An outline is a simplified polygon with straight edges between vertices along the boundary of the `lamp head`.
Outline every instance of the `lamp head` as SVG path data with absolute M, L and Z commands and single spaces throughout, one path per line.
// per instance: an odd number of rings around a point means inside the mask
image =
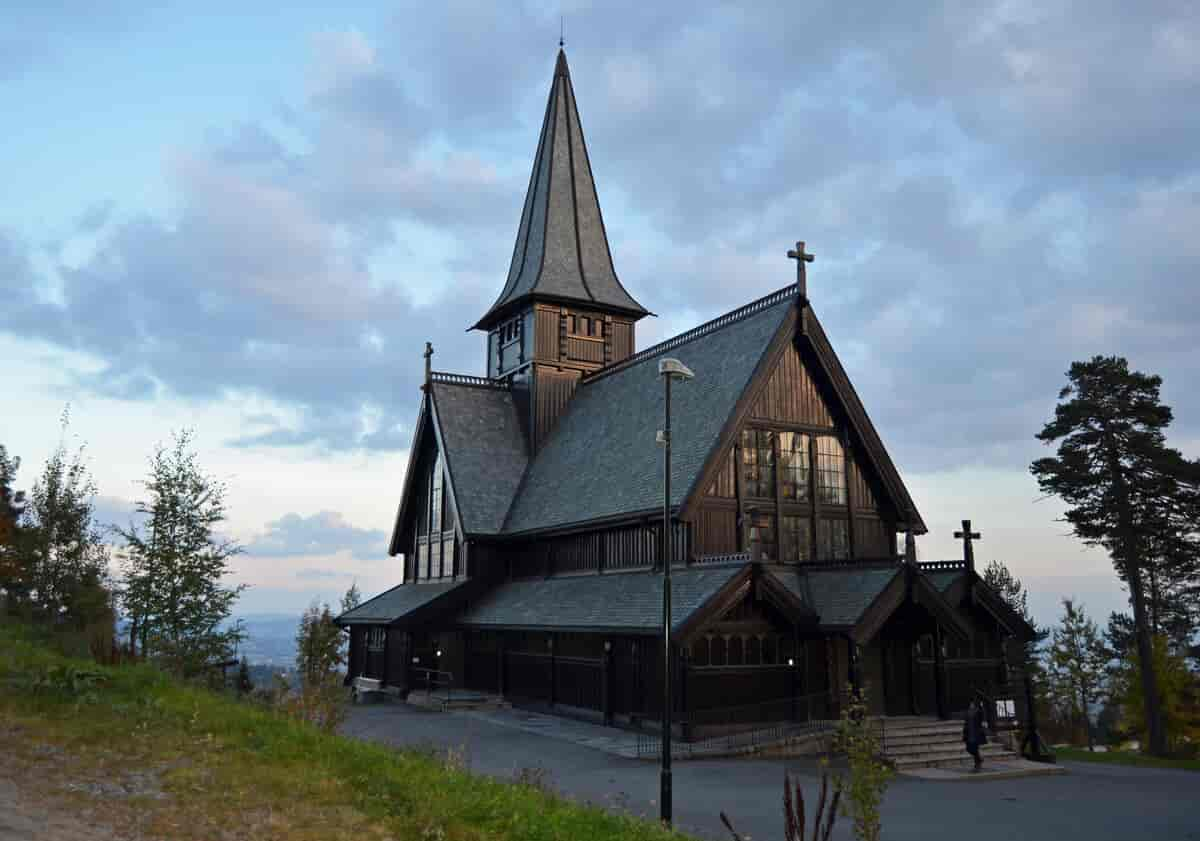
M 660 376 L 666 376 L 673 379 L 684 380 L 689 380 L 694 378 L 694 373 L 685 365 L 677 359 L 673 358 L 665 358 L 660 360 L 659 365 L 659 372 Z

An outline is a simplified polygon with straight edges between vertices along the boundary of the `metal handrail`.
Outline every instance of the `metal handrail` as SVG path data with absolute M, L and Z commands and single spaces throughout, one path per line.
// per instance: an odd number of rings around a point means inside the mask
M 426 691 L 431 699 L 436 697 L 435 692 L 439 689 L 445 689 L 444 703 L 449 703 L 454 682 L 454 677 L 452 672 L 422 667 L 413 667 L 413 672 L 423 673 L 425 677 Z

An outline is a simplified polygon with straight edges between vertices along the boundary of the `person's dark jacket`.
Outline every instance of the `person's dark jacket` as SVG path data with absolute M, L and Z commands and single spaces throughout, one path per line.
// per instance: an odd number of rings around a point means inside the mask
M 969 710 L 963 726 L 963 741 L 970 747 L 974 747 L 987 744 L 988 740 L 984 723 L 983 708 L 977 705 L 973 710 Z

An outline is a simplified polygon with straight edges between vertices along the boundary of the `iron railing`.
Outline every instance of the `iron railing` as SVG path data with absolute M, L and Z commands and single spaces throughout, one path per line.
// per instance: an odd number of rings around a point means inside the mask
M 423 678 L 424 685 L 428 696 L 431 700 L 440 700 L 444 705 L 450 703 L 454 681 L 453 673 L 447 671 L 421 667 L 414 667 L 412 670 L 419 678 Z
M 800 739 L 832 733 L 836 726 L 836 720 L 828 718 L 829 704 L 827 693 L 822 692 L 742 705 L 684 712 L 672 716 L 672 724 L 681 730 L 682 739 L 672 739 L 672 758 L 727 755 L 733 753 L 751 753 L 766 747 L 782 746 Z M 661 755 L 661 733 L 638 731 L 635 750 L 639 758 L 651 758 Z M 652 720 L 654 716 L 646 714 L 642 720 Z

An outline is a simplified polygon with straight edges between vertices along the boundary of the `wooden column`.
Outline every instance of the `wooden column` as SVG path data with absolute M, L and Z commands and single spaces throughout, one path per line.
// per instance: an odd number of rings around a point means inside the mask
M 810 524 L 811 552 L 811 560 L 815 561 L 820 560 L 819 553 L 819 532 L 818 523 L 821 510 L 821 505 L 818 499 L 818 484 L 817 477 L 818 461 L 816 440 L 818 436 L 810 434 L 808 437 L 810 476 L 809 475 L 811 520 Z
M 732 454 L 734 462 L 734 480 L 737 511 L 736 520 L 738 551 L 743 552 L 747 551 L 747 537 L 746 514 L 744 502 L 744 494 L 742 474 L 743 467 L 742 458 L 741 438 L 740 433 L 735 439 Z
M 843 451 L 843 465 L 847 512 L 848 516 L 848 546 L 849 558 L 858 558 L 855 530 L 855 515 L 852 474 L 852 462 L 849 435 L 847 429 L 842 429 L 841 440 Z
M 498 694 L 503 698 L 506 694 L 506 637 L 504 631 L 497 631 L 497 684 Z
M 942 719 L 948 718 L 946 695 L 946 685 L 945 660 L 943 650 L 944 636 L 940 624 L 935 624 L 934 643 L 934 667 L 935 691 L 937 715 Z
M 551 707 L 555 706 L 557 701 L 556 692 L 556 666 L 555 643 L 555 636 L 552 632 L 549 636 L 548 645 L 550 654 L 549 663 L 550 685 L 549 690 L 549 702 Z
M 688 653 L 687 649 L 681 646 L 676 646 L 677 656 L 674 661 L 677 665 L 677 678 L 676 683 L 677 689 L 675 706 L 681 722 L 681 730 L 680 735 L 682 739 L 687 740 L 690 735 L 690 727 L 688 721 Z
M 858 669 L 858 657 L 857 646 L 853 639 L 847 635 L 848 677 L 853 695 L 857 698 L 860 694 L 860 689 Z
M 601 680 L 603 723 L 607 726 L 612 726 L 614 722 L 614 683 L 612 642 L 606 640 L 603 644 L 604 648 L 602 656 Z

